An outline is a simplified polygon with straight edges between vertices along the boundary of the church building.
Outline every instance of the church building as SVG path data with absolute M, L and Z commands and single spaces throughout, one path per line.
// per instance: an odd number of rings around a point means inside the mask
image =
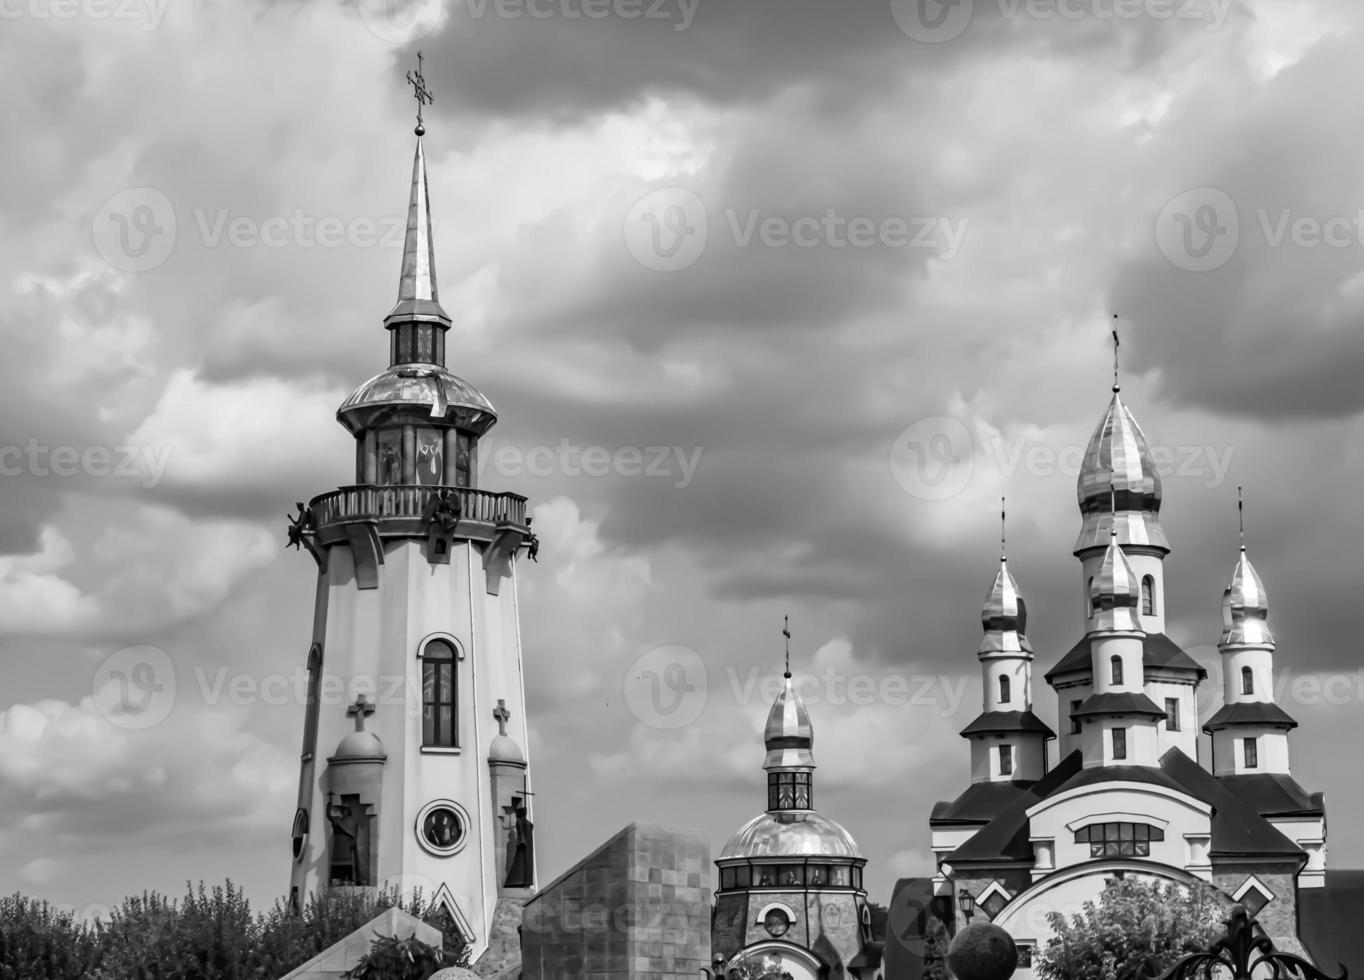
M 1291 774 L 1289 737 L 1297 722 L 1274 700 L 1275 638 L 1268 627 L 1268 596 L 1243 546 L 1235 557 L 1222 600 L 1222 708 L 1204 720 L 1198 717 L 1196 695 L 1208 672 L 1166 634 L 1166 559 L 1171 549 L 1160 519 L 1162 486 L 1148 443 L 1114 383 L 1112 398 L 1085 451 L 1078 483 L 1080 530 L 1076 541 L 1083 634 L 1043 677 L 1058 697 L 1058 734 L 1034 714 L 1032 669 L 1037 656 L 1027 636 L 1028 610 L 1006 558 L 1002 558 L 982 608 L 984 637 L 977 652 L 984 684 L 983 712 L 960 732 L 970 743 L 970 783 L 956 799 L 935 805 L 929 822 L 937 869 L 930 885 L 936 904 L 957 922 L 990 920 L 1007 930 L 1021 947 L 1020 979 L 1029 977 L 1033 954 L 1051 936 L 1047 912 L 1080 909 L 1111 877 L 1132 874 L 1179 883 L 1207 882 L 1249 909 L 1279 949 L 1311 955 L 1299 925 L 1307 905 L 1326 883 L 1326 821 L 1323 796 L 1303 789 Z M 1199 762 L 1199 729 L 1211 736 L 1211 758 Z
M 358 388 L 337 410 L 337 419 L 354 440 L 354 483 L 316 497 L 294 517 L 289 540 L 312 554 L 318 569 L 296 812 L 293 819 L 290 899 L 296 908 L 311 894 L 330 888 L 394 888 L 435 900 L 470 945 L 471 962 L 486 950 L 499 902 L 521 902 L 537 885 L 516 575 L 517 556 L 536 547 L 524 496 L 478 487 L 478 442 L 498 420 L 490 400 L 446 367 L 450 319 L 438 296 L 420 110 L 397 302 L 384 320 L 390 365 Z M 413 77 L 420 105 L 428 101 L 419 68 Z

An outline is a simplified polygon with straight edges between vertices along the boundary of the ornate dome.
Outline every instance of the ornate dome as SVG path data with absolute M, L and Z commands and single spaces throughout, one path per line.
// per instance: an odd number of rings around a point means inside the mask
M 1001 558 L 1000 567 L 983 603 L 981 618 L 985 636 L 978 650 L 980 654 L 1000 652 L 1018 652 L 1032 654 L 1032 649 L 1025 633 L 1027 616 L 1026 605 L 1016 582 L 1007 568 L 1007 558 Z
M 730 838 L 719 855 L 719 859 L 764 857 L 819 856 L 858 858 L 862 857 L 855 841 L 841 825 L 817 813 L 805 812 L 764 813 L 751 820 Z
M 1114 509 L 1119 542 L 1123 545 L 1143 545 L 1169 551 L 1168 541 L 1158 519 L 1162 493 L 1161 481 L 1146 439 L 1136 421 L 1115 390 L 1107 410 L 1092 435 L 1085 452 L 1077 481 L 1077 496 L 1083 519 L 1082 528 L 1075 547 L 1076 552 L 1103 545 L 1114 523 Z
M 1264 586 L 1242 547 L 1231 579 L 1224 591 L 1222 606 L 1223 631 L 1218 645 L 1273 645 L 1275 640 L 1267 624 L 1268 602 Z
M 765 727 L 764 740 L 767 753 L 764 764 L 765 769 L 793 767 L 814 767 L 813 753 L 813 731 L 808 711 L 793 684 L 789 670 L 785 675 L 785 684 L 772 705 Z
M 341 739 L 332 758 L 338 760 L 363 760 L 384 761 L 387 757 L 380 739 L 373 732 L 357 731 L 349 734 Z
M 353 432 L 358 430 L 360 424 L 352 425 L 349 420 L 364 409 L 385 406 L 428 408 L 432 418 L 444 418 L 453 415 L 456 423 L 480 433 L 487 431 L 496 421 L 496 412 L 489 400 L 473 386 L 440 365 L 421 363 L 396 364 L 362 384 L 338 409 L 337 416 Z
M 500 734 L 495 736 L 490 745 L 488 758 L 490 762 L 506 762 L 524 764 L 526 760 L 522 751 L 515 741 L 508 736 Z

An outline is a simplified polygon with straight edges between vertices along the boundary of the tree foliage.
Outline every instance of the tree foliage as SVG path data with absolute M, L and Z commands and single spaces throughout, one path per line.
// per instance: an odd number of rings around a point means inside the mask
M 254 913 L 240 888 L 229 881 L 220 887 L 190 886 L 179 902 L 153 892 L 127 898 L 105 918 L 81 921 L 70 911 L 17 894 L 0 900 L 0 980 L 276 980 L 364 925 L 386 908 L 397 906 L 441 929 L 445 939 L 443 964 L 467 966 L 468 948 L 443 911 L 416 894 L 405 902 L 396 891 L 382 892 L 332 890 L 310 898 L 296 915 L 278 900 L 268 912 Z
M 379 936 L 374 939 L 369 952 L 365 954 L 357 965 L 342 975 L 349 980 L 428 980 L 431 974 L 446 964 L 443 951 L 430 946 L 413 936 L 401 938 L 394 936 Z
M 1130 876 L 1107 881 L 1098 902 L 1085 902 L 1082 911 L 1068 917 L 1059 911 L 1047 914 L 1054 935 L 1039 954 L 1035 969 L 1042 980 L 1137 980 L 1151 973 L 1160 974 L 1187 953 L 1206 949 L 1222 935 L 1229 901 L 1208 884 L 1187 886 Z

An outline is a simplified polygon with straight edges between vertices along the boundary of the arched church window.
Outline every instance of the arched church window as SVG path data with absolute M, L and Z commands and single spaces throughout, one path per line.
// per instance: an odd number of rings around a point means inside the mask
M 1124 675 L 1122 658 L 1118 655 L 1113 655 L 1110 659 L 1110 683 L 1113 685 L 1120 685 L 1124 683 Z
M 1241 680 L 1242 694 L 1249 695 L 1254 694 L 1254 681 L 1253 672 L 1249 666 L 1243 666 L 1240 671 L 1241 675 Z
M 1125 760 L 1127 757 L 1127 732 L 1125 728 L 1114 728 L 1111 733 L 1112 739 L 1112 756 L 1114 760 Z
M 423 746 L 436 747 L 457 747 L 458 741 L 456 654 L 453 646 L 445 639 L 434 639 L 426 644 L 421 654 Z
M 1075 833 L 1075 843 L 1089 845 L 1091 858 L 1132 856 L 1150 857 L 1150 842 L 1161 842 L 1165 840 L 1164 829 L 1143 823 L 1108 822 L 1095 824 L 1080 828 Z
M 1000 774 L 1006 776 L 1012 775 L 1013 771 L 1013 754 L 1011 745 L 1006 744 L 998 747 L 999 753 L 999 766 Z
M 1143 615 L 1155 615 L 1154 585 L 1154 579 L 1150 574 L 1143 577 L 1141 584 L 1141 610 Z
M 1008 676 L 1002 675 L 998 678 L 999 696 L 999 700 L 1001 704 L 1009 704 L 1011 697 L 1011 682 Z

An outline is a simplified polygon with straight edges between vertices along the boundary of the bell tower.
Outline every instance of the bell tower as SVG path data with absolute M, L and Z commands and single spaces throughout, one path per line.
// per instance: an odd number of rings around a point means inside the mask
M 537 548 L 523 496 L 478 487 L 478 443 L 498 419 L 489 399 L 445 367 L 450 318 L 440 303 L 436 282 L 421 110 L 431 99 L 419 68 L 408 76 L 418 100 L 417 137 L 397 302 L 386 318 L 390 366 L 360 386 L 337 410 L 337 419 L 355 440 L 355 482 L 300 504 L 289 531 L 290 543 L 311 553 L 318 567 L 291 870 L 291 903 L 331 887 L 417 889 L 442 905 L 477 957 L 485 950 L 497 901 L 530 895 L 536 881 L 521 645 L 515 574 L 519 554 Z

